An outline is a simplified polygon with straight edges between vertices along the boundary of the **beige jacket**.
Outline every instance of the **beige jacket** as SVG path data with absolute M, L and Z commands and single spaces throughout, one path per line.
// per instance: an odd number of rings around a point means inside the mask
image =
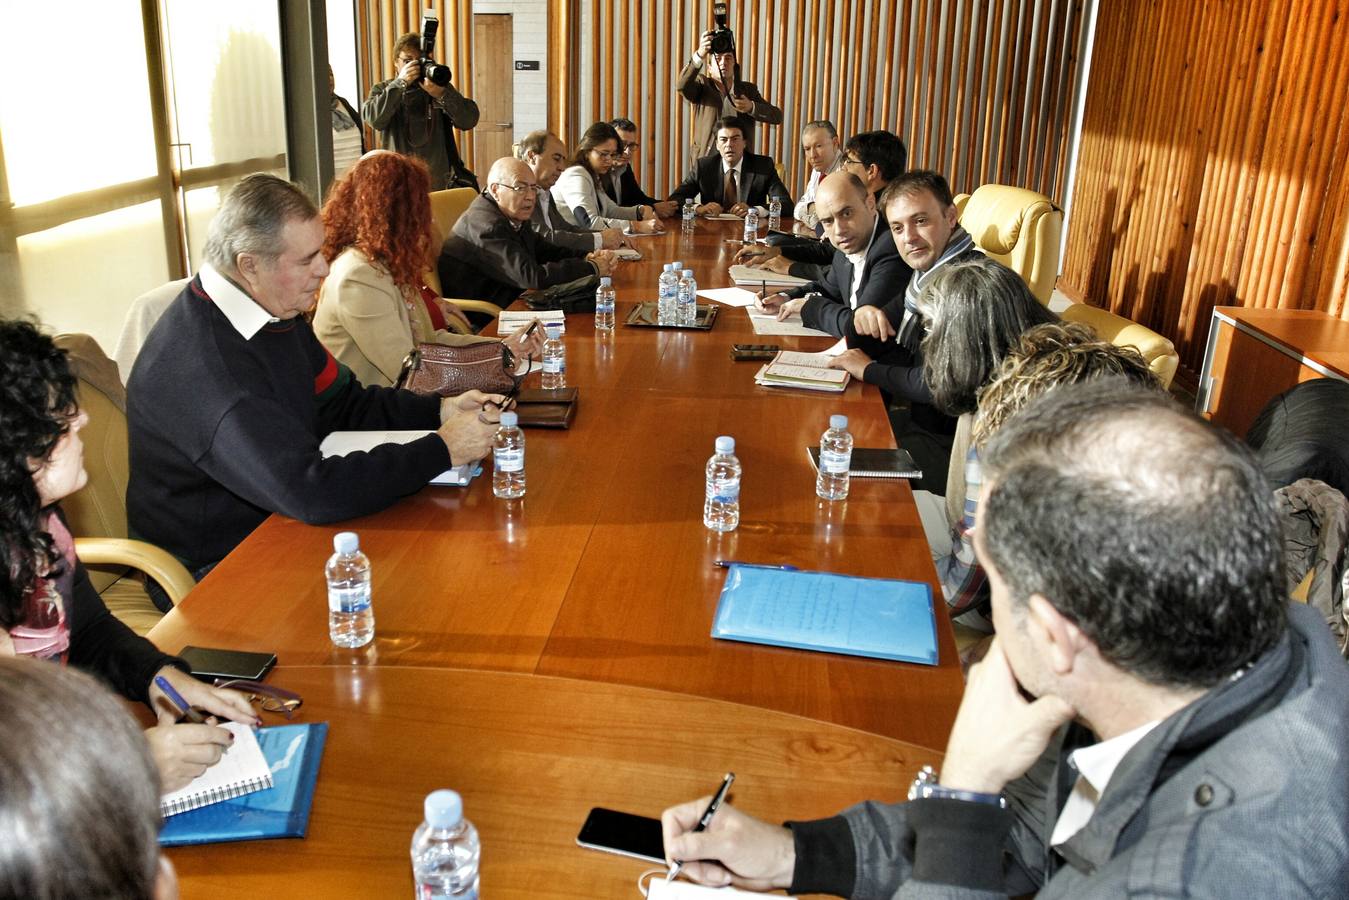
M 392 386 L 397 379 L 404 359 L 416 344 L 433 342 L 449 345 L 465 345 L 496 339 L 474 335 L 462 335 L 434 329 L 421 298 L 410 291 L 407 297 L 383 267 L 373 264 L 356 248 L 348 248 L 332 263 L 329 274 L 321 286 L 313 327 L 319 339 L 337 359 L 351 370 L 361 384 Z

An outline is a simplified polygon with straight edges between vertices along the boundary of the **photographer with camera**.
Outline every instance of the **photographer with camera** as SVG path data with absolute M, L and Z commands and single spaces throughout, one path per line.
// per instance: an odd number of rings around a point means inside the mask
M 398 38 L 393 49 L 397 74 L 395 78 L 376 84 L 362 107 L 363 119 L 380 132 L 382 147 L 421 158 L 428 164 L 432 191 L 461 186 L 479 189 L 478 179 L 465 165 L 458 151 L 453 129 L 470 130 L 479 122 L 479 108 L 452 86 L 450 69 L 432 59 L 439 22 L 433 15 L 423 17 L 423 33 L 407 33 Z
M 754 121 L 779 125 L 783 120 L 782 109 L 764 100 L 755 84 L 741 79 L 733 34 L 728 26 L 729 17 L 726 3 L 715 3 L 713 7 L 715 27 L 702 34 L 698 48 L 680 73 L 676 86 L 677 91 L 695 106 L 691 134 L 690 163 L 714 152 L 718 120 L 728 116 L 738 119 L 744 136 L 746 153 L 754 153 Z M 701 71 L 705 60 L 708 64 L 706 75 Z

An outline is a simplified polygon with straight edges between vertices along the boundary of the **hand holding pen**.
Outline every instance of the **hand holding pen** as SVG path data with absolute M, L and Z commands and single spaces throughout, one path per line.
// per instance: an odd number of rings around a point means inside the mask
M 746 814 L 728 803 L 720 803 L 708 817 L 709 797 L 668 808 L 662 815 L 662 831 L 667 859 L 673 864 L 677 860 L 684 861 L 678 870 L 684 877 L 699 884 L 721 886 L 732 884 L 738 887 L 759 891 L 787 888 L 791 885 L 795 866 L 795 848 L 792 832 L 787 828 L 767 823 Z M 698 825 L 706 818 L 708 823 L 699 831 Z
M 701 833 L 705 831 L 721 805 L 735 777 L 734 772 L 729 772 L 725 775 L 721 785 L 698 820 L 692 833 Z M 673 880 L 679 873 L 684 864 L 683 860 L 675 859 L 671 864 L 666 878 L 667 882 Z

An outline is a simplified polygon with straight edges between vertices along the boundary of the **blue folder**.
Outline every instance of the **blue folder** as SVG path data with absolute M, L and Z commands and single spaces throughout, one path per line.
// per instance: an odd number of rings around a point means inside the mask
M 777 568 L 732 564 L 720 598 L 711 634 L 716 638 L 925 664 L 937 665 L 936 627 L 931 588 L 926 583 L 849 576 L 822 572 L 781 570 Z
M 303 837 L 306 833 L 317 775 L 328 728 L 327 723 L 310 723 L 263 728 L 257 732 L 262 752 L 272 768 L 274 787 L 168 817 L 160 833 L 160 843 L 162 847 L 284 837 Z

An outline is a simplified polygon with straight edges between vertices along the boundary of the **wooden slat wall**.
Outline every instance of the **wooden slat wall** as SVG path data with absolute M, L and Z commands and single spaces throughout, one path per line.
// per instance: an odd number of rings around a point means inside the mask
M 374 84 L 392 78 L 396 72 L 393 61 L 392 45 L 401 34 L 420 31 L 422 11 L 432 9 L 440 20 L 435 59 L 451 66 L 454 86 L 468 97 L 473 97 L 471 57 L 472 25 L 472 0 L 367 0 L 356 4 L 359 48 L 358 57 L 361 100 L 365 98 Z M 472 139 L 465 131 L 455 134 L 459 150 L 469 168 L 474 168 Z M 360 102 L 352 98 L 359 108 Z
M 910 166 L 942 170 L 959 193 L 991 181 L 1021 185 L 1062 200 L 1072 104 L 1082 37 L 1082 0 L 731 0 L 731 20 L 745 74 L 785 113 L 782 127 L 760 127 L 757 147 L 787 166 L 787 184 L 795 195 L 808 177 L 799 150 L 799 127 L 812 119 L 830 118 L 843 136 L 880 127 L 899 133 L 909 149 Z M 680 180 L 688 164 L 690 106 L 673 92 L 676 75 L 695 47 L 698 34 L 712 23 L 711 0 L 556 0 L 550 4 L 550 127 L 571 144 L 592 121 L 623 115 L 639 122 L 643 187 L 662 195 Z
M 1349 319 L 1349 50 L 1349 4 L 1343 0 L 1255 0 L 1198 4 L 1185 0 L 1157 0 L 1144 6 L 1128 0 L 1101 0 L 1061 285 L 1070 292 L 1162 331 L 1177 343 L 1184 367 L 1194 373 L 1200 364 L 1214 305 L 1318 309 Z

